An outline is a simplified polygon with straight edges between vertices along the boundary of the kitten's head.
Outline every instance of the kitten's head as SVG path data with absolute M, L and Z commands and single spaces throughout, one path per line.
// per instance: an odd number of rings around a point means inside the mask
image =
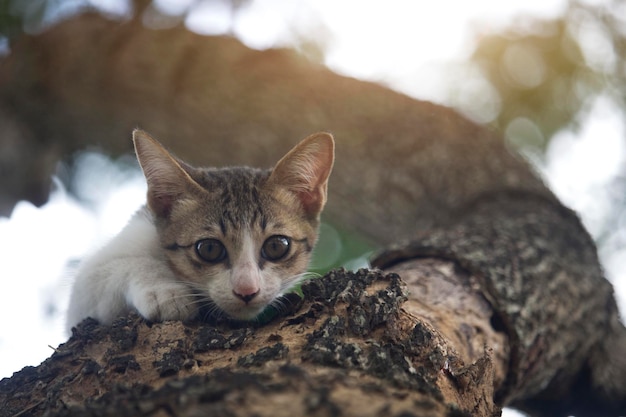
M 320 133 L 307 137 L 289 152 L 270 171 L 243 167 L 214 169 L 210 168 L 194 168 L 170 155 L 159 143 L 142 131 L 136 130 L 133 135 L 137 156 L 148 183 L 147 204 L 154 217 L 164 254 L 178 279 L 185 282 L 211 302 L 216 311 L 237 319 L 252 319 L 287 290 L 294 286 L 306 271 L 317 236 L 320 214 L 326 201 L 328 179 L 334 160 L 334 141 L 330 134 Z

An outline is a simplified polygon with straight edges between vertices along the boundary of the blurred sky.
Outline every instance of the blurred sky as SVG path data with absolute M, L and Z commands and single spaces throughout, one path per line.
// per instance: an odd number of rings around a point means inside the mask
M 448 101 L 444 67 L 467 59 L 480 36 L 506 27 L 523 15 L 547 18 L 559 17 L 567 4 L 562 0 L 490 0 L 425 2 L 410 0 L 387 0 L 383 2 L 356 0 L 257 0 L 234 14 L 228 2 L 198 2 L 186 20 L 187 27 L 204 34 L 232 33 L 249 46 L 261 49 L 274 46 L 292 46 L 307 52 L 306 39 L 312 39 L 324 49 L 324 62 L 332 69 L 343 74 L 379 82 L 415 97 L 452 105 Z M 57 181 L 49 203 L 38 209 L 27 203 L 19 203 L 10 219 L 0 217 L 0 277 L 0 315 L 1 319 L 0 346 L 0 377 L 9 376 L 26 365 L 36 365 L 52 353 L 51 347 L 64 341 L 63 316 L 71 280 L 72 265 L 88 251 L 92 251 L 123 226 L 134 210 L 143 202 L 145 187 L 140 172 L 120 168 L 102 155 L 84 154 L 79 168 L 86 189 L 99 190 L 97 195 L 82 195 L 91 203 L 87 207 L 78 203 L 64 191 L 63 185 Z M 562 131 L 552 141 L 544 158 L 535 161 L 541 175 L 566 204 L 579 211 L 592 234 L 600 233 L 602 222 L 610 208 L 607 187 L 615 177 L 624 174 L 626 166 L 626 135 L 621 114 L 608 99 L 599 98 L 592 104 L 579 132 Z M 626 311 L 626 250 L 623 244 L 601 254 L 604 265 L 619 294 L 622 312 Z M 92 4 L 118 15 L 130 11 L 127 2 L 114 0 L 93 0 Z M 169 13 L 181 13 L 192 1 L 160 0 L 156 5 Z M 168 25 L 163 21 L 147 18 L 146 23 L 153 26 Z M 481 114 L 472 115 L 470 107 L 462 110 L 480 121 Z M 626 218 L 614 227 L 626 228 Z M 26 327 L 40 331 L 21 332 Z

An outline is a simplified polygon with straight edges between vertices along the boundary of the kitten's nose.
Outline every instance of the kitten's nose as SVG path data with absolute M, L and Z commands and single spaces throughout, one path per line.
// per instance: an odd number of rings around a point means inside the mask
M 259 292 L 259 290 L 256 291 L 256 292 L 245 294 L 241 294 L 233 290 L 233 294 L 239 298 L 247 304 L 248 303 L 254 298 L 256 297 Z

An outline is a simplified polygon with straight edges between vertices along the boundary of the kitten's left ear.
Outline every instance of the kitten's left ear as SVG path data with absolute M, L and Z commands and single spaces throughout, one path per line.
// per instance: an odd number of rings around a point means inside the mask
M 148 206 L 157 217 L 168 217 L 174 205 L 181 201 L 185 200 L 184 196 L 189 196 L 203 192 L 202 188 L 193 180 L 184 168 L 185 164 L 173 157 L 163 146 L 144 131 L 137 129 L 133 131 L 133 140 L 137 157 L 146 178 L 148 186 L 147 199 Z
M 312 135 L 304 139 L 283 157 L 275 166 L 269 179 L 269 183 L 282 186 L 296 195 L 307 215 L 315 219 L 321 212 L 326 202 L 328 179 L 334 163 L 334 140 L 332 134 L 321 132 Z

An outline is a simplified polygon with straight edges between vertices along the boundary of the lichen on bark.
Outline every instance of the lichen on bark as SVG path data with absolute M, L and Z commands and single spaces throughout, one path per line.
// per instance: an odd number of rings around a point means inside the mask
M 406 314 L 401 306 L 407 301 L 406 287 L 398 275 L 366 270 L 355 272 L 338 270 L 303 285 L 304 301 L 301 309 L 291 316 L 278 318 L 264 326 L 233 329 L 226 324 L 215 325 L 199 322 L 149 323 L 135 315 L 119 319 L 110 326 L 102 326 L 89 319 L 75 329 L 73 337 L 37 368 L 27 368 L 0 382 L 0 402 L 5 405 L 1 415 L 13 415 L 28 410 L 29 415 L 87 415 L 100 416 L 151 415 L 162 412 L 188 417 L 199 412 L 219 412 L 223 415 L 329 415 L 377 415 L 384 412 L 390 415 L 428 411 L 428 415 L 439 416 L 467 413 L 474 407 L 458 401 L 464 394 L 460 391 L 457 399 L 445 395 L 454 385 L 452 375 L 443 371 L 447 363 L 458 362 L 445 348 L 445 341 L 429 326 Z M 498 407 L 492 402 L 483 405 L 486 415 L 497 414 Z M 288 401 L 288 409 L 279 405 Z

